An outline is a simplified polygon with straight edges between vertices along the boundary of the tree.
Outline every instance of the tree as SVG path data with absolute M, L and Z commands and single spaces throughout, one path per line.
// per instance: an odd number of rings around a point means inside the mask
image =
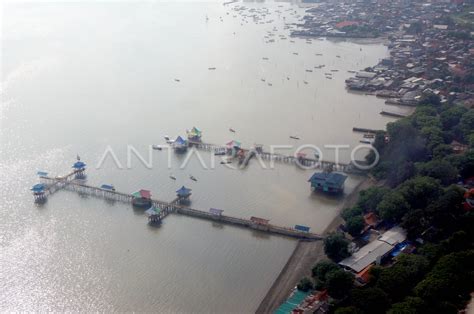
M 332 271 L 327 274 L 327 279 L 326 284 L 329 295 L 336 299 L 340 299 L 346 296 L 353 286 L 354 279 L 354 275 L 352 273 L 345 271 L 341 269 L 337 269 Z
M 351 290 L 351 295 L 350 299 L 352 304 L 363 311 L 368 314 L 375 314 L 384 313 L 388 308 L 390 304 L 387 294 L 382 290 L 378 288 L 359 288 Z
M 474 128 L 474 110 L 470 109 L 462 115 L 462 116 L 459 123 L 459 128 L 463 137 L 464 140 L 467 140 L 470 134 L 473 132 Z
M 451 146 L 447 144 L 440 144 L 433 149 L 433 159 L 441 159 L 453 153 L 453 150 Z
M 303 277 L 297 285 L 297 289 L 305 292 L 309 291 L 313 289 L 313 283 L 311 279 L 307 277 Z
M 363 213 L 363 209 L 357 206 L 355 206 L 353 207 L 344 209 L 341 214 L 342 218 L 346 221 L 350 219 L 351 218 L 362 215 Z
M 454 106 L 440 113 L 440 119 L 444 130 L 449 130 L 453 129 L 456 125 L 458 125 L 462 116 L 467 110 L 467 109 L 462 106 L 454 105 Z
M 355 237 L 359 236 L 364 228 L 365 224 L 364 220 L 362 216 L 356 216 L 351 218 L 346 221 L 346 228 L 348 233 Z
M 345 307 L 337 308 L 334 313 L 337 314 L 363 314 L 365 313 L 361 310 L 353 306 L 347 306 L 349 307 Z
M 350 254 L 348 248 L 349 242 L 342 234 L 338 233 L 332 233 L 327 236 L 324 241 L 324 249 L 327 256 L 333 260 L 337 262 L 351 255 Z
M 334 262 L 325 260 L 318 263 L 312 268 L 312 276 L 323 282 L 327 281 L 326 280 L 326 275 L 331 271 L 339 269 L 340 267 L 335 263 Z
M 474 288 L 474 280 L 473 276 L 474 266 L 474 251 L 466 251 L 448 254 L 440 258 L 431 271 L 414 289 L 416 295 L 431 304 L 438 304 L 442 301 L 446 301 L 459 306 L 463 305 L 464 302 L 469 299 L 469 294 Z
M 357 203 L 357 207 L 361 208 L 363 212 L 374 211 L 379 203 L 380 203 L 384 195 L 388 193 L 389 189 L 385 187 L 371 187 L 366 190 L 364 190 L 359 193 L 359 197 Z
M 421 209 L 409 210 L 403 217 L 402 220 L 401 225 L 407 232 L 407 234 L 410 239 L 415 239 L 425 230 L 430 227 L 430 219 L 428 219 L 426 214 L 424 210 Z
M 441 193 L 442 189 L 439 183 L 436 179 L 429 177 L 416 177 L 412 179 L 408 180 L 399 186 L 398 190 L 404 198 L 412 208 L 424 208 L 430 203 L 434 201 L 438 198 Z
M 410 207 L 401 193 L 395 191 L 385 195 L 382 200 L 377 207 L 377 211 L 379 212 L 381 218 L 388 221 L 396 222 L 400 220 L 403 216 L 409 209 Z
M 401 301 L 423 277 L 427 271 L 429 266 L 429 261 L 424 256 L 411 254 L 412 255 L 408 255 L 403 254 L 398 257 L 397 262 L 392 267 L 383 268 L 376 283 L 376 286 L 388 294 L 393 301 Z
M 393 304 L 391 308 L 389 309 L 388 314 L 420 314 L 426 312 L 425 310 L 425 306 L 424 302 L 421 298 L 417 297 L 410 297 L 412 296 L 405 298 L 403 302 L 401 302 Z
M 447 161 L 445 160 L 432 160 L 432 161 L 416 164 L 417 173 L 421 176 L 428 176 L 440 180 L 442 184 L 446 185 L 455 182 L 458 176 L 458 170 Z

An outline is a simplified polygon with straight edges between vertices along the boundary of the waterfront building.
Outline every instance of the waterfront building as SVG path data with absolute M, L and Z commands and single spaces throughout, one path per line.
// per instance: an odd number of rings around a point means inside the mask
M 331 173 L 324 172 L 320 173 L 314 173 L 312 177 L 308 180 L 311 182 L 311 189 L 321 191 L 328 193 L 339 193 L 343 192 L 344 188 L 344 183 L 347 178 L 348 177 L 344 175 L 339 173 L 329 172 Z
M 196 142 L 201 142 L 202 132 L 202 131 L 195 127 L 194 127 L 189 131 L 187 131 L 187 136 L 189 141 Z
M 133 193 L 132 194 L 132 204 L 134 207 L 143 208 L 149 208 L 152 206 L 151 193 L 151 192 L 147 190 L 142 189 L 138 191 Z
M 145 214 L 148 218 L 150 224 L 161 224 L 161 209 L 154 206 L 151 206 L 147 211 L 146 209 Z

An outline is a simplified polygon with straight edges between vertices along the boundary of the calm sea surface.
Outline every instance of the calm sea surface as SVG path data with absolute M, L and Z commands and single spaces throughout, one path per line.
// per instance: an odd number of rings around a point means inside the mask
M 171 154 L 169 170 L 167 151 L 151 151 L 151 167 L 147 167 L 134 155 L 127 168 L 127 145 L 131 145 L 149 162 L 149 145 L 163 143 L 163 135 L 175 136 L 194 126 L 203 130 L 203 140 L 214 143 L 225 143 L 235 138 L 248 147 L 255 143 L 268 145 L 335 144 L 357 146 L 361 136 L 352 132 L 352 126 L 383 128 L 390 120 L 379 115 L 384 106 L 381 99 L 346 92 L 343 81 L 352 75 L 347 70 L 358 70 L 374 64 L 387 55 L 387 49 L 382 44 L 341 41 L 291 38 L 285 25 L 299 21 L 305 9 L 296 3 L 280 2 L 248 2 L 225 5 L 215 2 L 83 2 L 3 3 L 1 55 L 0 250 L 0 310 L 30 310 L 63 311 L 68 310 L 198 312 L 249 312 L 254 311 L 294 249 L 296 241 L 182 216 L 169 215 L 160 228 L 149 227 L 143 213 L 123 204 L 115 204 L 65 191 L 56 192 L 41 208 L 33 204 L 29 188 L 37 182 L 36 171 L 43 170 L 55 175 L 68 173 L 77 153 L 88 165 L 89 184 L 110 183 L 127 193 L 143 188 L 151 190 L 154 197 L 169 201 L 182 184 L 193 189 L 192 206 L 199 209 L 222 208 L 227 214 L 242 217 L 259 216 L 283 226 L 306 225 L 321 233 L 335 216 L 342 199 L 311 193 L 307 180 L 312 172 L 277 163 L 274 169 L 262 169 L 255 161 L 245 170 L 229 170 L 217 161 L 212 168 L 210 153 L 200 152 L 205 168 L 195 155 L 183 169 L 178 168 L 187 158 Z M 110 155 L 97 167 L 107 148 L 113 151 L 123 169 L 119 169 Z M 361 180 L 351 176 L 346 183 L 346 195 Z M 334 153 L 323 148 L 324 159 L 334 160 Z M 342 160 L 349 160 L 349 150 L 340 154 Z M 300 141 L 290 140 L 289 135 L 299 135 Z M 333 79 L 326 79 L 324 73 L 332 73 Z M 197 182 L 189 180 L 190 174 L 198 178 Z

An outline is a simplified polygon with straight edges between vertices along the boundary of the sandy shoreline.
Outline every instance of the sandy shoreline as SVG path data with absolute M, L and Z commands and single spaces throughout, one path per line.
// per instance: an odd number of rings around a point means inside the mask
M 311 267 L 319 261 L 327 258 L 324 252 L 323 241 L 299 241 L 292 254 L 257 309 L 255 313 L 272 313 L 282 303 L 286 300 L 291 290 L 299 281 L 302 277 L 311 275 Z M 360 191 L 366 189 L 374 184 L 370 178 L 364 178 L 345 199 L 343 203 L 338 210 L 338 214 L 326 228 L 323 234 L 326 234 L 335 230 L 344 220 L 338 215 L 342 209 L 348 207 L 353 206 L 357 200 Z

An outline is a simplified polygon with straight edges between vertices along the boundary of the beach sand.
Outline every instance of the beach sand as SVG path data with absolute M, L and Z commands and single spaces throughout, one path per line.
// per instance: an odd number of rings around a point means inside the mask
M 318 262 L 327 258 L 324 252 L 324 245 L 323 241 L 299 241 L 294 251 L 271 287 L 257 309 L 255 313 L 271 313 L 278 308 L 279 305 L 283 303 L 303 276 L 311 276 L 311 268 Z M 353 206 L 357 201 L 359 192 L 374 185 L 374 180 L 367 178 L 360 182 L 352 192 L 348 195 L 339 209 L 339 213 L 344 208 Z M 324 231 L 323 236 L 336 230 L 340 224 L 344 222 L 341 216 L 338 214 Z

